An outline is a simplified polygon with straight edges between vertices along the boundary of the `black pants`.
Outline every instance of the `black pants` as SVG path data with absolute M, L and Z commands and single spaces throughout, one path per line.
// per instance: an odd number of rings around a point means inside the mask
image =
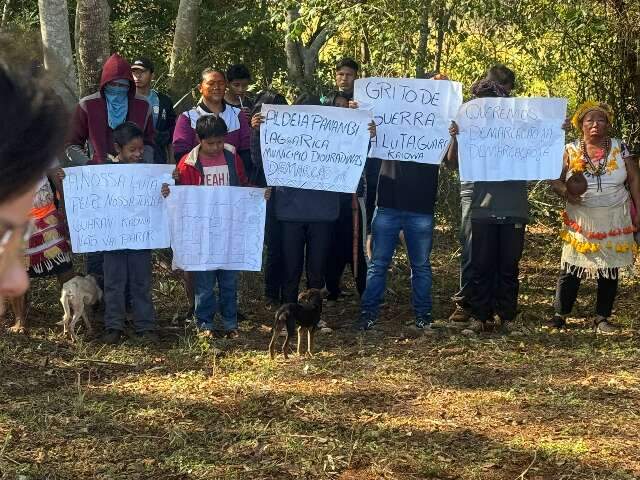
M 472 221 L 472 267 L 473 271 L 472 310 L 473 315 L 480 321 L 488 321 L 494 313 L 498 314 L 502 320 L 509 321 L 515 318 L 517 311 L 517 303 L 519 288 L 519 262 L 521 258 L 524 245 L 525 224 L 503 224 Z
M 306 263 L 308 287 L 320 289 L 324 287 L 325 270 L 327 259 L 327 255 L 331 240 L 333 222 L 315 222 L 311 223 L 295 222 L 281 222 L 282 234 L 283 271 L 284 276 L 282 292 L 284 302 L 292 303 L 297 301 L 299 285 L 305 261 L 305 249 L 306 251 Z
M 571 313 L 576 300 L 581 282 L 581 278 L 571 273 L 561 272 L 557 284 L 554 305 L 556 314 L 565 315 Z M 616 274 L 616 279 L 606 278 L 599 275 L 597 282 L 596 314 L 607 318 L 611 316 L 612 310 L 618 287 L 618 281 L 617 272 L 611 272 Z
M 345 267 L 349 265 L 353 274 L 354 269 L 353 260 L 353 211 L 350 205 L 346 208 L 342 204 L 340 216 L 334 224 L 332 244 L 329 251 L 325 277 L 326 281 L 326 287 L 329 292 L 328 300 L 336 300 L 341 294 L 340 283 Z M 364 252 L 362 238 L 362 220 L 360 217 L 357 242 L 358 255 L 357 264 L 357 274 L 355 278 L 356 287 L 359 295 L 363 295 L 366 285 L 367 266 Z M 361 216 L 359 207 L 356 213 Z
M 282 227 L 275 214 L 275 203 L 273 198 L 267 202 L 266 222 L 265 229 L 265 242 L 267 251 L 266 255 L 264 279 L 265 283 L 265 296 L 277 302 L 282 301 L 283 267 L 282 244 Z

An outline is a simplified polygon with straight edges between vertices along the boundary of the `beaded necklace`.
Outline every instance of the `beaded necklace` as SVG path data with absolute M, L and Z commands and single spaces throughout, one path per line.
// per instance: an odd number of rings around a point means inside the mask
M 585 164 L 585 174 L 591 177 L 595 177 L 597 184 L 597 191 L 602 191 L 601 176 L 608 171 L 607 169 L 610 151 L 611 149 L 611 139 L 607 138 L 604 142 L 603 149 L 604 154 L 596 163 L 592 160 L 587 151 L 586 144 L 582 138 L 580 141 L 580 147 Z

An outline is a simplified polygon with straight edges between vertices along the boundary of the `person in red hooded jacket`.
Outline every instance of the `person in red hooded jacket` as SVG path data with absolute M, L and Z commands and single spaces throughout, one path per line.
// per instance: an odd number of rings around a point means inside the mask
M 73 115 L 66 144 L 66 154 L 67 166 L 74 166 L 109 163 L 109 156 L 115 157 L 113 130 L 126 121 L 134 122 L 144 133 L 145 154 L 144 163 L 153 163 L 154 131 L 152 109 L 147 99 L 137 94 L 129 63 L 117 54 L 113 54 L 105 63 L 102 70 L 99 91 L 80 99 Z
M 111 163 L 111 159 L 116 157 L 113 135 L 114 129 L 126 121 L 134 122 L 143 132 L 144 150 L 143 163 L 153 163 L 154 155 L 154 132 L 152 108 L 146 98 L 136 94 L 136 88 L 129 63 L 117 54 L 113 54 L 103 65 L 100 83 L 100 90 L 81 99 L 76 108 L 71 121 L 65 148 L 65 161 L 62 166 L 76 166 Z M 87 253 L 87 274 L 93 275 L 102 288 L 103 282 L 103 252 Z

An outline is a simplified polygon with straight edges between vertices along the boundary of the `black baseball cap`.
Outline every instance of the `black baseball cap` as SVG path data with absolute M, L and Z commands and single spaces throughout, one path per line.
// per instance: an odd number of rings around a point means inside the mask
M 137 69 L 148 70 L 153 73 L 154 69 L 154 66 L 152 62 L 149 58 L 145 57 L 137 57 L 131 64 L 131 69 Z

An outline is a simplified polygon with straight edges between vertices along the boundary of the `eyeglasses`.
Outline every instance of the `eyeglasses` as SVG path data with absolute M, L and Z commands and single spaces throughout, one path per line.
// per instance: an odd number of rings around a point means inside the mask
M 24 243 L 28 242 L 28 241 L 34 232 L 35 228 L 32 219 L 20 225 L 15 225 L 0 219 L 0 253 L 4 250 L 9 243 L 16 237 L 14 236 L 21 234 L 20 240 Z

